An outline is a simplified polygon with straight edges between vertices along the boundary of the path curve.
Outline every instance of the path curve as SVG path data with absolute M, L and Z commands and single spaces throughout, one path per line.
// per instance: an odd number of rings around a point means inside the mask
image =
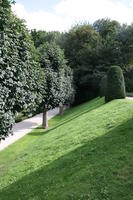
M 126 99 L 131 100 L 133 100 L 133 97 L 126 97 Z
M 4 149 L 13 143 L 21 138 L 25 135 L 32 131 L 32 130 L 36 128 L 40 125 L 41 125 L 42 121 L 42 114 L 43 113 L 39 114 L 31 118 L 25 120 L 21 122 L 15 124 L 13 128 L 13 135 L 11 135 L 4 140 L 3 139 L 0 143 L 0 151 Z M 59 109 L 57 108 L 54 109 L 49 111 L 48 114 L 48 119 L 50 119 L 59 113 Z

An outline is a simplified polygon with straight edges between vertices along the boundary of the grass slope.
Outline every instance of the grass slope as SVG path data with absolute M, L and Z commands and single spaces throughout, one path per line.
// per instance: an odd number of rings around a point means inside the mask
M 66 111 L 63 117 L 58 116 L 51 120 L 50 123 L 51 128 L 49 130 L 45 131 L 40 128 L 35 130 L 5 150 L 0 153 L 0 200 L 133 200 L 133 101 L 127 100 L 116 100 L 104 105 L 103 99 L 97 98 L 80 106 Z

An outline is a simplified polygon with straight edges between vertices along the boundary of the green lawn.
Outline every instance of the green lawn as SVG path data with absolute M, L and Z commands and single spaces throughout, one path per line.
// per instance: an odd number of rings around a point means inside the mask
M 37 129 L 0 153 L 0 200 L 133 200 L 133 101 L 129 100 L 116 100 L 104 105 L 103 99 L 97 98 L 80 106 L 66 111 L 63 117 L 57 116 L 50 121 L 50 129 L 45 131 L 40 128 Z

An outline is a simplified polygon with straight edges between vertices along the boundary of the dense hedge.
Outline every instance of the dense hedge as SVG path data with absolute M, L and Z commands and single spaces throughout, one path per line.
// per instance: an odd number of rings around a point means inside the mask
M 125 85 L 123 73 L 120 67 L 118 66 L 111 66 L 107 74 L 107 86 L 105 98 L 105 101 L 108 102 L 114 99 L 118 99 L 125 98 L 126 96 L 125 89 Z

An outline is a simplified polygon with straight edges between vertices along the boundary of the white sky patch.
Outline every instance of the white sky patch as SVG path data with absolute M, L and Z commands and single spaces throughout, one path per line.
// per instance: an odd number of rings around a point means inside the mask
M 125 5 L 125 4 L 118 1 L 115 2 L 111 0 L 61 0 L 54 8 L 52 12 L 46 12 L 45 10 L 33 11 L 27 11 L 22 4 L 16 3 L 16 4 L 12 6 L 12 9 L 17 15 L 19 17 L 26 20 L 28 28 L 31 29 L 37 28 L 35 29 L 39 30 L 40 29 L 49 31 L 56 30 L 61 31 L 65 31 L 72 27 L 71 26 L 77 22 L 82 21 L 87 21 L 91 23 L 92 23 L 98 19 L 103 18 L 108 18 L 119 21 L 121 23 L 125 23 L 129 24 L 133 22 L 133 0 L 131 0 L 130 4 L 129 5 Z

